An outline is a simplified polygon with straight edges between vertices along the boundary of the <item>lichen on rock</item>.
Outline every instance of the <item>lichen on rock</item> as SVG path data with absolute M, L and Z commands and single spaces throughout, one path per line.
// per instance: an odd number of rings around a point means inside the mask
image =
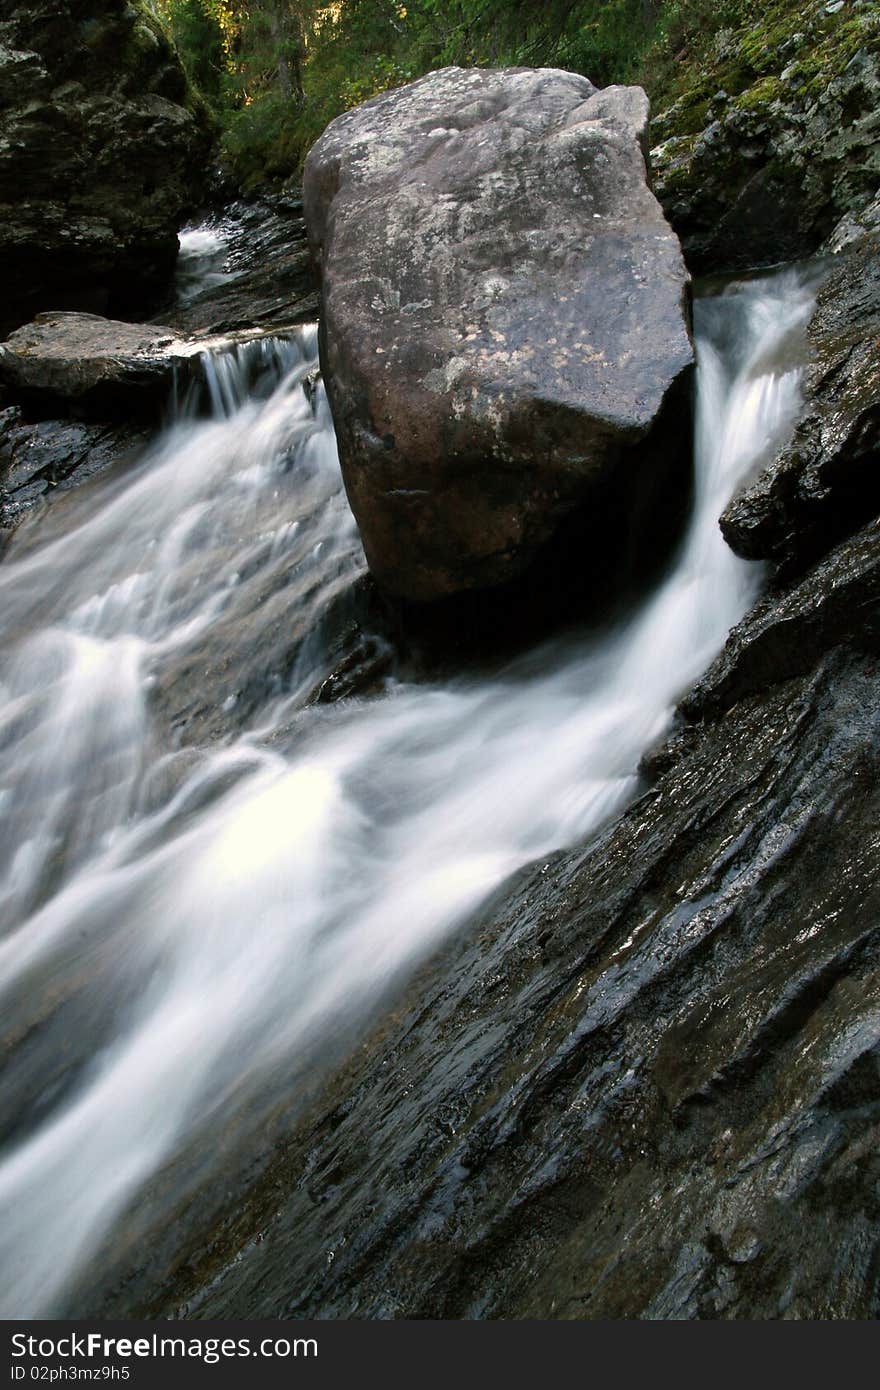
M 595 89 L 584 77 L 550 69 L 463 70 L 453 67 L 383 96 L 333 121 L 306 163 L 304 197 L 311 242 L 322 281 L 322 364 L 334 414 L 346 486 L 372 570 L 386 591 L 417 603 L 503 585 L 526 570 L 575 513 L 588 518 L 580 554 L 620 555 L 648 494 L 652 528 L 678 486 L 689 421 L 686 388 L 692 357 L 685 302 L 688 279 L 678 243 L 648 186 L 643 151 L 649 104 L 640 88 Z

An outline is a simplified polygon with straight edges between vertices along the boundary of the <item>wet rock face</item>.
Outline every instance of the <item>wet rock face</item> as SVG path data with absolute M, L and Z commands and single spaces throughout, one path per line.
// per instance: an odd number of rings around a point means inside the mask
M 58 492 L 66 491 L 141 449 L 176 386 L 182 393 L 190 380 L 202 378 L 200 352 L 228 339 L 285 332 L 294 325 L 317 318 L 317 295 L 310 265 L 300 199 L 291 195 L 274 195 L 249 204 L 232 204 L 217 220 L 224 273 L 183 299 L 169 293 L 158 323 L 130 323 L 77 312 L 46 313 L 11 335 L 0 347 L 0 529 L 15 527 L 30 509 Z
M 252 203 L 232 203 L 212 224 L 222 244 L 220 262 L 222 269 L 217 282 L 179 300 L 170 302 L 160 310 L 161 320 L 187 336 L 199 337 L 234 334 L 255 330 L 264 333 L 282 333 L 298 324 L 318 320 L 319 301 L 308 249 L 301 199 L 293 195 L 266 195 Z
M 334 120 L 308 156 L 304 184 L 305 214 L 322 288 L 322 364 L 335 419 L 345 482 L 372 571 L 386 591 L 417 603 L 504 584 L 527 569 L 573 512 L 587 518 L 578 545 L 614 557 L 627 543 L 607 522 L 609 511 L 637 511 L 640 490 L 652 479 L 660 493 L 687 435 L 689 411 L 680 394 L 693 360 L 684 307 L 687 276 L 677 242 L 647 185 L 643 152 L 648 102 L 639 88 L 594 89 L 585 78 L 553 70 L 467 71 L 447 68 Z
M 177 252 L 176 231 L 185 209 L 193 204 L 205 171 L 209 141 L 205 128 L 187 107 L 186 82 L 179 60 L 146 8 L 120 0 L 26 0 L 5 7 L 0 25 L 0 245 L 5 281 L 0 333 L 24 321 L 39 309 L 70 307 L 128 312 L 169 275 Z
M 806 378 L 801 419 L 791 444 L 730 505 L 721 518 L 721 528 L 732 549 L 746 558 L 771 560 L 792 573 L 805 567 L 865 520 L 880 513 L 880 232 L 871 227 L 870 208 L 863 229 L 857 224 L 840 230 L 845 246 L 831 262 L 808 328 L 810 362 Z
M 880 531 L 872 528 L 842 545 L 812 579 L 814 601 L 836 600 L 842 624 L 815 629 L 808 659 L 754 681 L 754 669 L 721 697 L 694 702 L 686 738 L 676 737 L 664 772 L 620 820 L 588 844 L 525 871 L 409 991 L 371 1046 L 362 1048 L 316 1100 L 309 1118 L 275 1155 L 261 1182 L 230 1197 L 230 1211 L 206 1240 L 195 1235 L 161 1291 L 147 1275 L 143 1307 L 152 1316 L 634 1318 L 872 1318 L 878 1316 L 880 1061 L 880 890 L 877 877 L 880 731 L 876 699 L 880 595 Z M 765 610 L 762 621 L 784 655 L 794 598 Z M 106 1316 L 131 1310 L 138 1283 L 128 1280 L 100 1309 Z M 745 636 L 726 669 L 747 658 Z
M 150 431 L 133 423 L 104 422 L 98 423 L 66 419 L 28 421 L 16 405 L 0 411 L 0 527 L 13 527 L 31 507 L 56 491 L 65 491 L 86 481 L 146 443 Z
M 115 463 L 135 454 L 145 445 L 176 380 L 182 386 L 197 373 L 199 345 L 179 340 L 169 328 L 107 320 L 89 313 L 41 313 L 34 322 L 12 333 L 0 347 L 0 447 L 0 528 L 14 528 L 34 505 L 85 482 Z
M 795 586 L 766 596 L 746 619 L 733 630 L 721 654 L 682 703 L 682 712 L 690 720 L 721 714 L 739 701 L 782 681 L 807 674 L 829 648 L 849 642 L 873 648 L 880 646 L 880 526 L 874 521 L 854 537 L 832 551 Z
M 19 399 L 37 405 L 62 404 L 75 413 L 134 411 L 141 415 L 167 397 L 176 374 L 183 380 L 194 368 L 200 345 L 181 340 L 167 327 L 115 321 L 84 313 L 49 313 L 39 315 L 34 322 L 14 332 L 0 347 L 0 381 Z

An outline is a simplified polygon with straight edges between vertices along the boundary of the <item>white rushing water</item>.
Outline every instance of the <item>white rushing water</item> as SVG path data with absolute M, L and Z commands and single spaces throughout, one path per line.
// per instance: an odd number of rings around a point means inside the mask
M 213 418 L 174 424 L 138 466 L 68 499 L 19 533 L 0 571 L 0 623 L 5 669 L 0 716 L 0 800 L 4 813 L 0 939 L 5 1144 L 0 1153 L 0 1314 L 15 1318 L 63 1313 L 75 1288 L 89 1285 L 93 1253 L 154 1173 L 233 1113 L 259 1115 L 259 1102 L 345 1021 L 356 1022 L 517 868 L 592 831 L 635 793 L 640 756 L 667 728 L 677 700 L 709 662 L 755 597 L 761 573 L 728 551 L 716 523 L 736 486 L 790 429 L 798 397 L 797 337 L 810 311 L 811 289 L 794 271 L 737 286 L 697 305 L 699 361 L 695 508 L 690 528 L 668 577 L 632 616 L 603 637 L 552 643 L 494 678 L 388 688 L 381 697 L 321 708 L 302 704 L 315 676 L 305 655 L 271 682 L 246 731 L 194 748 L 181 748 L 153 707 L 157 685 L 199 681 L 228 634 L 258 627 L 270 610 L 283 626 L 297 603 L 315 604 L 362 572 L 363 560 L 341 487 L 330 419 L 320 387 L 311 401 L 302 384 L 315 359 L 314 330 L 212 363 Z M 206 696 L 226 705 L 238 696 L 217 683 L 215 661 Z
M 178 302 L 185 303 L 208 289 L 217 287 L 234 278 L 234 274 L 226 266 L 229 249 L 228 243 L 221 228 L 203 225 L 185 228 L 178 236 L 179 252 L 175 277 Z

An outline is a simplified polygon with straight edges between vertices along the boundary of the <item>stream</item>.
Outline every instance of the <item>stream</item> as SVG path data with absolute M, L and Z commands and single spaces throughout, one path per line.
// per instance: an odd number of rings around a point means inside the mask
M 175 1177 L 150 1196 L 146 1223 L 161 1223 L 182 1191 L 211 1181 L 226 1159 L 214 1140 L 234 1117 L 241 1152 L 295 1072 L 317 1073 L 341 1036 L 355 1037 L 422 963 L 518 868 L 592 834 L 639 792 L 639 760 L 668 730 L 677 704 L 760 593 L 762 569 L 733 555 L 716 523 L 730 496 L 791 431 L 799 399 L 802 339 L 815 291 L 809 275 L 792 268 L 707 293 L 694 304 L 698 355 L 693 516 L 673 562 L 652 595 L 610 629 L 552 640 L 494 674 L 417 684 L 386 677 L 381 695 L 319 706 L 311 698 L 323 671 L 322 615 L 364 575 L 364 559 L 342 484 L 313 328 L 241 346 L 205 361 L 208 408 L 186 401 L 140 461 L 59 500 L 17 530 L 0 570 L 0 803 L 6 825 L 0 846 L 0 1044 L 5 1072 L 0 1107 L 0 1317 L 64 1316 L 73 1289 L 89 1288 L 102 1245 L 162 1170 Z M 186 681 L 218 719 L 202 740 L 163 717 L 158 693 Z M 245 698 L 238 671 L 243 638 L 260 650 L 266 677 Z M 275 634 L 295 617 L 309 635 L 274 666 Z

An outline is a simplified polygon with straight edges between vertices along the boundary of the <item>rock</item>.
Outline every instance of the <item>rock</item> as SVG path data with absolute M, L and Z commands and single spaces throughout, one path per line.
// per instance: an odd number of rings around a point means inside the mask
M 880 1013 L 880 906 L 877 877 L 880 730 L 876 702 L 876 651 L 833 641 L 803 676 L 768 688 L 694 729 L 689 747 L 620 820 L 587 844 L 524 871 L 413 985 L 380 1029 L 321 1091 L 295 1133 L 268 1153 L 258 1182 L 252 1170 L 201 1232 L 191 1204 L 171 1235 L 150 1239 L 148 1269 L 124 1277 L 72 1315 L 222 1318 L 876 1318 L 880 1234 Z
M 876 696 L 880 635 L 880 528 L 873 524 L 845 541 L 797 585 L 768 597 L 734 634 L 724 654 L 683 707 L 688 719 L 654 761 L 655 782 L 620 818 L 586 843 L 525 869 L 421 972 L 375 1030 L 318 1090 L 291 1132 L 273 1130 L 258 1161 L 196 1203 L 183 1203 L 172 1228 L 142 1241 L 143 1264 L 104 1265 L 101 1291 L 84 1291 L 72 1316 L 186 1318 L 586 1318 L 875 1319 L 880 1248 L 880 894 L 877 875 L 880 727 Z
M 681 711 L 688 720 L 716 716 L 739 701 L 779 683 L 808 673 L 826 651 L 848 643 L 860 644 L 865 650 L 880 650 L 880 524 L 873 522 L 860 533 L 841 544 L 792 589 L 766 597 L 731 634 L 721 654 L 682 703 Z
M 790 446 L 732 501 L 721 518 L 721 529 L 733 550 L 747 558 L 774 560 L 788 572 L 801 570 L 880 510 L 880 234 L 869 227 L 857 238 L 852 221 L 838 235 L 845 248 L 830 266 L 808 328 L 810 355 L 800 422 Z
M 834 230 L 823 248 L 826 253 L 836 255 L 857 243 L 867 235 L 874 234 L 880 237 L 880 193 L 868 205 L 843 217 Z
M 135 424 L 96 423 L 68 420 L 27 421 L 19 408 L 12 406 L 0 412 L 0 488 L 2 492 L 2 512 L 0 518 L 4 527 L 13 527 L 33 505 L 56 491 L 64 491 L 93 477 L 127 454 L 144 446 L 149 433 Z
M 806 5 L 790 12 L 758 13 L 722 44 L 725 32 L 718 36 L 715 50 L 693 67 L 691 88 L 653 121 L 651 158 L 656 193 L 681 239 L 689 268 L 698 273 L 777 263 L 815 253 L 841 217 L 865 207 L 880 183 L 880 28 L 875 7 L 831 12 L 815 0 Z M 720 81 L 725 88 L 725 102 L 713 97 Z
M 176 376 L 181 380 L 194 373 L 203 344 L 182 341 L 167 327 L 107 320 L 89 313 L 43 313 L 32 323 L 14 332 L 0 347 L 0 382 L 22 400 L 48 409 L 61 403 L 76 412 L 87 414 L 135 410 L 142 415 L 166 399 Z
M 81 308 L 118 313 L 138 309 L 171 273 L 177 248 L 176 231 L 184 213 L 196 200 L 205 172 L 211 132 L 204 116 L 190 96 L 180 60 L 142 0 L 92 0 L 86 8 L 75 0 L 22 0 L 5 8 L 0 27 L 0 151 L 0 243 L 5 285 L 0 334 L 44 309 Z
M 232 739 L 264 710 L 268 691 L 279 691 L 299 667 L 307 669 L 313 653 L 321 654 L 312 671 L 313 685 L 301 693 L 301 704 L 330 704 L 354 695 L 365 696 L 380 693 L 384 677 L 399 667 L 396 649 L 373 585 L 359 556 L 327 590 L 293 574 L 283 603 L 279 601 L 277 584 L 267 580 L 259 601 L 244 617 L 221 615 L 187 651 L 160 663 L 151 696 L 151 718 L 171 735 L 175 746 L 203 747 L 210 742 Z M 232 692 L 233 699 L 218 697 L 218 691 Z
M 685 311 L 687 279 L 678 244 L 647 184 L 642 151 L 648 102 L 640 88 L 595 89 L 585 78 L 555 70 L 468 70 L 449 68 L 384 95 L 334 120 L 309 154 L 304 175 L 304 209 L 322 290 L 322 365 L 335 420 L 345 481 L 371 569 L 386 592 L 418 603 L 505 584 L 544 555 L 565 519 L 578 516 L 577 555 L 607 569 L 628 547 L 625 523 L 651 495 L 649 529 L 661 526 L 665 503 L 681 510 L 681 457 L 690 414 L 684 402 L 692 356 Z

